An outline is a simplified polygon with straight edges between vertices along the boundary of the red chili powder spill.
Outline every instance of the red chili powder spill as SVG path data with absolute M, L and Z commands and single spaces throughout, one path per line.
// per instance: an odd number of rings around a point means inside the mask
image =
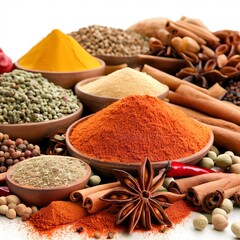
M 128 232 L 128 225 L 124 223 L 116 226 L 117 213 L 118 209 L 113 205 L 112 207 L 91 215 L 86 216 L 74 224 L 75 230 L 81 227 L 83 228 L 83 232 L 87 233 L 89 237 L 93 237 L 94 233 L 98 232 L 102 235 L 105 235 L 110 232 L 115 232 L 113 233 L 122 232 Z M 176 202 L 171 206 L 165 210 L 165 214 L 166 213 L 173 224 L 177 224 L 179 223 L 190 214 L 193 210 L 190 205 L 188 205 L 185 201 L 181 200 Z M 157 231 L 159 232 L 163 229 L 163 225 L 159 225 L 152 223 L 152 231 Z M 138 225 L 134 231 L 143 232 L 147 231 L 139 226 Z

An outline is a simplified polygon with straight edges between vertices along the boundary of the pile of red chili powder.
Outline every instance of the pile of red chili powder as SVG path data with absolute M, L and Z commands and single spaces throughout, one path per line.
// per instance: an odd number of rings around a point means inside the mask
M 173 160 L 189 156 L 199 151 L 209 142 L 210 136 L 210 129 L 202 124 L 195 121 L 180 110 L 176 109 L 160 99 L 146 95 L 133 95 L 122 99 L 112 104 L 76 125 L 70 135 L 70 143 L 83 154 L 87 156 L 111 162 L 136 163 L 140 163 L 147 157 L 153 162 L 158 161 Z

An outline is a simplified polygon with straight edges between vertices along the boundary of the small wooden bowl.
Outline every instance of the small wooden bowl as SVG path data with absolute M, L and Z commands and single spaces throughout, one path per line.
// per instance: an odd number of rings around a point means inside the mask
M 96 55 L 95 57 L 100 59 L 104 61 L 107 66 L 115 66 L 123 64 L 127 64 L 128 67 L 134 68 L 138 67 L 138 57 L 137 55 L 133 56 L 128 56 L 122 57 L 114 56 L 100 55 Z
M 183 59 L 171 58 L 154 56 L 142 54 L 139 54 L 138 57 L 138 62 L 139 66 L 144 66 L 142 65 L 146 64 L 160 70 L 170 74 L 176 75 L 175 74 L 178 72 L 183 68 L 188 66 L 187 62 Z
M 93 69 L 85 70 L 74 72 L 56 72 L 37 70 L 33 70 L 22 67 L 17 61 L 15 64 L 16 68 L 30 72 L 39 73 L 41 73 L 43 77 L 44 77 L 55 84 L 67 89 L 70 89 L 74 87 L 76 83 L 84 79 L 97 76 L 103 75 L 105 70 L 105 62 L 98 58 L 96 59 L 102 64 L 98 67 Z
M 8 134 L 12 140 L 13 139 L 22 138 L 22 139 L 27 140 L 32 143 L 39 143 L 43 141 L 45 137 L 49 136 L 51 133 L 57 130 L 66 130 L 73 122 L 77 121 L 81 117 L 83 110 L 83 106 L 80 102 L 80 108 L 75 112 L 64 117 L 57 119 L 47 121 L 43 122 L 32 123 L 12 124 L 0 124 L 0 132 Z
M 66 144 L 69 152 L 71 156 L 78 158 L 88 163 L 95 171 L 104 176 L 111 177 L 113 176 L 112 170 L 115 169 L 120 169 L 129 172 L 133 174 L 136 174 L 141 164 L 130 163 L 110 162 L 106 161 L 103 159 L 96 159 L 85 155 L 80 152 L 71 144 L 70 140 L 70 136 L 72 131 L 75 127 L 75 126 L 84 121 L 88 118 L 92 116 L 91 115 L 86 117 L 82 118 L 74 123 L 67 129 L 66 134 Z M 164 161 L 157 162 L 153 162 L 152 165 L 155 171 L 156 172 L 163 168 L 167 167 L 169 161 L 175 161 L 179 162 L 186 163 L 193 165 L 197 164 L 207 153 L 211 148 L 213 144 L 214 138 L 214 136 L 212 132 L 210 134 L 210 139 L 209 141 L 204 148 L 203 148 L 198 152 L 190 156 L 178 159 L 171 159 Z
M 17 165 L 21 164 L 22 162 L 20 162 L 16 164 L 9 169 L 6 174 L 6 181 L 7 185 L 12 193 L 18 196 L 21 200 L 30 205 L 35 205 L 40 207 L 48 205 L 51 201 L 65 200 L 69 200 L 69 197 L 72 192 L 76 190 L 83 189 L 86 185 L 90 177 L 91 173 L 91 169 L 89 165 L 85 162 L 84 162 L 79 159 L 78 160 L 82 162 L 83 162 L 86 168 L 85 176 L 77 180 L 73 183 L 67 185 L 51 188 L 36 188 L 23 185 L 19 184 L 12 180 L 11 175 L 12 171 L 13 172 Z M 73 157 L 57 156 L 56 156 L 59 160 L 60 161 L 72 158 Z M 23 161 L 23 162 L 28 161 L 32 161 L 30 160 L 34 158 L 30 158 Z M 40 158 L 41 156 L 39 157 L 34 157 L 36 158 Z
M 92 113 L 94 113 L 100 110 L 117 101 L 121 99 L 120 98 L 104 97 L 91 94 L 85 92 L 81 90 L 81 86 L 94 81 L 101 77 L 102 76 L 97 76 L 99 77 L 90 78 L 83 80 L 80 82 L 76 84 L 74 89 L 75 93 L 80 99 L 84 106 L 85 107 Z M 165 86 L 165 91 L 156 97 L 163 99 L 167 96 L 169 91 L 169 88 L 166 84 Z

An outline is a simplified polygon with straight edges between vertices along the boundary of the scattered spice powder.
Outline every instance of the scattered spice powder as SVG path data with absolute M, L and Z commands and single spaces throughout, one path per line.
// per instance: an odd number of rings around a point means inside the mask
M 85 164 L 78 159 L 72 157 L 58 156 L 50 155 L 52 156 L 45 155 L 47 156 L 41 155 L 43 156 L 34 157 L 21 162 L 15 165 L 15 167 L 10 176 L 12 180 L 20 184 L 33 187 L 40 188 L 50 188 L 69 184 L 74 182 L 82 178 L 86 175 L 86 168 Z
M 122 98 L 131 95 L 143 95 L 147 94 L 153 96 L 157 96 L 164 92 L 168 90 L 168 87 L 145 73 L 136 70 L 128 67 L 116 71 L 106 76 L 98 78 L 97 80 L 88 83 L 84 85 L 80 86 L 81 90 L 87 93 L 93 94 L 98 96 L 102 96 L 116 98 Z
M 70 135 L 70 143 L 83 154 L 87 156 L 110 162 L 141 163 L 147 156 L 152 162 L 169 160 L 173 160 L 189 156 L 201 150 L 208 142 L 210 138 L 210 129 L 204 125 L 194 120 L 178 109 L 169 105 L 159 98 L 146 95 L 131 95 L 116 102 L 101 110 L 85 120 L 77 124 L 73 129 Z
M 117 215 L 119 208 L 113 205 L 112 206 L 108 208 L 98 212 L 97 213 L 86 216 L 81 219 L 74 224 L 74 229 L 76 229 L 80 227 L 83 227 L 83 233 L 87 233 L 89 237 L 93 237 L 96 232 L 100 234 L 101 235 L 106 235 L 110 232 L 118 232 L 123 231 L 127 232 L 127 227 L 124 225 L 117 225 L 116 223 Z
M 74 229 L 81 227 L 83 228 L 83 234 L 85 231 L 89 237 L 93 237 L 96 232 L 102 236 L 106 236 L 110 232 L 118 233 L 121 232 L 127 232 L 127 225 L 124 224 L 116 225 L 117 213 L 118 208 L 113 205 L 112 206 L 104 210 L 91 215 L 86 216 L 81 219 L 74 224 Z M 185 201 L 181 200 L 176 202 L 171 206 L 164 210 L 173 224 L 178 224 L 184 219 L 189 216 L 192 211 L 193 211 L 191 207 Z M 156 231 L 159 232 L 163 230 L 163 226 L 156 223 L 152 225 L 152 231 Z M 142 229 L 140 225 L 133 231 L 147 231 Z M 166 228 L 167 231 L 172 228 Z
M 81 204 L 68 201 L 52 201 L 49 205 L 43 208 L 42 208 L 37 212 L 31 215 L 30 222 L 38 232 L 50 230 L 54 229 L 60 226 L 68 224 L 72 224 L 78 220 L 86 216 L 87 212 L 85 208 L 83 208 Z

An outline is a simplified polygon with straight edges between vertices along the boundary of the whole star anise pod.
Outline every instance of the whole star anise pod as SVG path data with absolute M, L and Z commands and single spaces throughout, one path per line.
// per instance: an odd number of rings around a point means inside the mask
M 118 215 L 116 223 L 119 224 L 128 219 L 130 220 L 129 227 L 129 233 L 131 233 L 139 222 L 145 229 L 150 230 L 152 226 L 152 219 L 156 220 L 159 224 L 163 225 L 172 226 L 172 224 L 168 217 L 165 213 L 163 209 L 172 205 L 168 202 L 167 202 L 162 192 L 157 191 L 162 184 L 165 176 L 165 169 L 161 169 L 158 174 L 154 179 L 154 171 L 150 161 L 147 157 L 141 166 L 138 173 L 138 179 L 134 178 L 133 176 L 126 172 L 122 170 L 113 170 L 116 177 L 119 180 L 123 187 L 118 188 L 114 189 L 100 198 L 101 200 L 112 203 L 119 204 L 124 204 L 118 213 Z

